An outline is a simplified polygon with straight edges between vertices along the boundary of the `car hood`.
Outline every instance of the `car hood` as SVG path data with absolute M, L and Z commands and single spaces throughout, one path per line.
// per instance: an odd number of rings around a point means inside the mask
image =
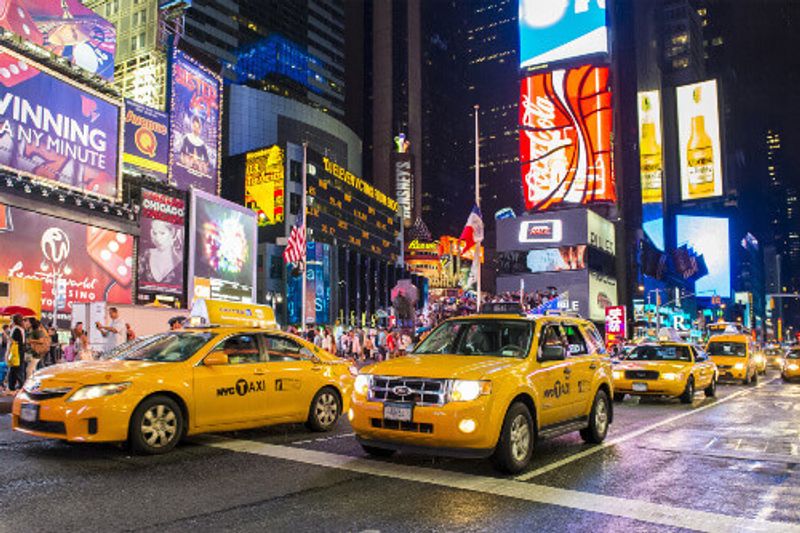
M 176 363 L 163 363 L 144 361 L 118 360 L 107 360 L 105 361 L 83 361 L 50 366 L 36 372 L 34 378 L 40 381 L 42 386 L 107 383 L 130 381 L 148 372 L 151 368 L 168 364 L 172 365 Z
M 687 369 L 690 363 L 686 362 L 646 361 L 624 361 L 614 367 L 614 371 L 637 370 L 654 370 L 662 373 L 669 372 L 678 373 Z
M 377 375 L 451 379 L 490 379 L 507 369 L 520 365 L 523 360 L 515 358 L 510 358 L 483 356 L 431 355 L 421 355 L 419 356 L 405 356 L 368 366 L 362 369 L 362 373 Z

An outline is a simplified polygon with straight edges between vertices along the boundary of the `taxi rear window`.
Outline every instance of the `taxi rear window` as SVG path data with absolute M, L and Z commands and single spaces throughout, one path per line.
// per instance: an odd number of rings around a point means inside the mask
M 148 338 L 148 342 L 133 346 L 119 355 L 119 359 L 130 360 L 164 362 L 177 362 L 184 361 L 192 356 L 212 338 L 212 333 L 188 332 L 180 332 L 178 333 L 166 333 Z

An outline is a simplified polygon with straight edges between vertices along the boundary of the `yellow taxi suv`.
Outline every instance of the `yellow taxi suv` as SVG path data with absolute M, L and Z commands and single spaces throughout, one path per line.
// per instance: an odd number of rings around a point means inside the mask
M 536 439 L 578 431 L 585 442 L 599 443 L 604 440 L 613 417 L 611 367 L 602 339 L 591 322 L 578 318 L 562 316 L 527 317 L 519 314 L 483 314 L 451 319 L 440 324 L 408 356 L 366 366 L 356 378 L 349 418 L 358 440 L 367 454 L 387 457 L 398 451 L 478 458 L 492 457 L 498 469 L 510 473 L 520 472 L 530 463 Z
M 304 422 L 314 431 L 329 431 L 346 408 L 352 391 L 353 375 L 348 363 L 297 337 L 277 331 L 237 327 L 204 327 L 165 333 L 135 341 L 119 350 L 114 359 L 57 365 L 38 371 L 15 398 L 12 409 L 12 429 L 26 434 L 75 442 L 128 442 L 135 452 L 153 454 L 165 453 L 172 449 L 182 437 L 207 432 L 235 430 L 282 423 Z
M 800 377 L 800 348 L 793 348 L 786 352 L 783 365 L 781 369 L 781 376 L 783 380 L 787 382 Z
M 712 336 L 706 346 L 706 352 L 717 367 L 720 380 L 738 380 L 745 384 L 756 385 L 758 377 L 758 370 L 754 355 L 754 350 L 750 336 L 743 334 L 725 334 Z
M 717 374 L 716 366 L 701 349 L 687 343 L 661 342 L 637 346 L 613 369 L 614 401 L 623 401 L 625 394 L 641 396 L 658 396 L 677 397 L 684 403 L 692 403 L 696 391 L 702 390 L 707 398 L 716 396 Z

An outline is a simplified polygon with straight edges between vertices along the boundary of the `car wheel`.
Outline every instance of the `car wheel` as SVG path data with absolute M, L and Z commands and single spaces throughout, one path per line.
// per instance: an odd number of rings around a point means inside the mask
M 710 384 L 704 391 L 706 397 L 712 398 L 716 396 L 717 379 L 714 375 Z
M 322 432 L 330 431 L 336 424 L 341 413 L 341 402 L 338 394 L 332 387 L 325 387 L 318 391 L 312 400 L 306 425 L 311 431 Z
M 694 385 L 694 381 L 693 377 L 689 377 L 685 388 L 683 393 L 680 397 L 680 401 L 685 404 L 689 404 L 693 402 L 695 392 Z
M 391 449 L 378 447 L 367 445 L 362 443 L 361 446 L 364 451 L 369 455 L 374 457 L 378 457 L 385 458 L 390 457 L 395 454 L 395 450 Z
M 615 402 L 621 402 L 624 400 L 625 394 L 626 393 L 614 393 L 613 398 Z
M 601 443 L 607 435 L 611 412 L 608 395 L 602 390 L 598 390 L 595 396 L 593 404 L 589 416 L 589 426 L 579 431 L 581 437 L 586 443 L 597 444 Z
M 752 376 L 751 378 L 750 385 L 754 386 L 757 385 L 758 381 L 758 372 L 756 371 L 754 371 Z
M 781 377 L 783 381 L 783 382 L 787 383 L 789 382 L 789 378 L 787 376 L 783 375 L 781 375 Z
M 516 402 L 509 407 L 504 420 L 499 440 L 493 456 L 494 462 L 498 469 L 510 474 L 514 474 L 523 470 L 528 464 L 532 455 L 535 435 L 534 430 L 533 418 L 528 408 L 522 403 Z
M 129 434 L 129 442 L 133 451 L 137 453 L 150 454 L 162 454 L 171 451 L 183 436 L 184 424 L 182 412 L 178 404 L 169 396 L 157 395 L 145 399 L 137 406 L 130 421 Z

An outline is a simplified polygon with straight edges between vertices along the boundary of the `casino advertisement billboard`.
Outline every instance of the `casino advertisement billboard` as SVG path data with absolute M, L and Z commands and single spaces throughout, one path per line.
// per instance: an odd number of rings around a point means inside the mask
M 52 319 L 55 312 L 59 326 L 69 326 L 72 304 L 76 302 L 106 302 L 118 304 L 132 304 L 134 238 L 130 235 L 1 204 L 0 209 L 4 214 L 0 228 L 0 249 L 5 250 L 0 256 L 0 275 L 12 278 L 38 279 L 42 281 L 42 310 L 46 318 Z
M 521 87 L 519 120 L 520 159 L 525 208 L 529 211 L 542 211 L 566 205 L 583 205 L 616 201 L 615 180 L 612 157 L 611 134 L 613 130 L 612 97 L 609 80 L 609 67 L 585 65 L 580 67 L 535 74 L 522 80 Z
M 121 116 L 121 103 L 88 88 L 80 88 L 67 78 L 21 55 L 0 46 L 0 167 L 43 181 L 48 181 L 67 188 L 114 199 L 119 195 Z
M 212 194 L 218 194 L 219 183 L 221 140 L 222 78 L 176 47 L 173 51 L 171 62 L 170 93 L 170 181 L 183 190 L 187 190 L 191 186 Z
M 134 173 L 146 175 L 159 181 L 166 182 L 167 178 L 167 169 L 169 154 L 168 115 L 163 112 L 127 99 L 125 99 L 125 116 L 123 166 L 125 170 Z
M 312 234 L 309 240 L 329 242 L 336 238 L 338 243 L 350 246 L 369 254 L 381 257 L 393 262 L 399 258 L 401 252 L 398 240 L 402 225 L 400 221 L 397 201 L 329 159 L 309 150 L 308 155 L 309 167 L 307 178 L 308 194 L 310 198 L 307 214 L 308 227 Z

